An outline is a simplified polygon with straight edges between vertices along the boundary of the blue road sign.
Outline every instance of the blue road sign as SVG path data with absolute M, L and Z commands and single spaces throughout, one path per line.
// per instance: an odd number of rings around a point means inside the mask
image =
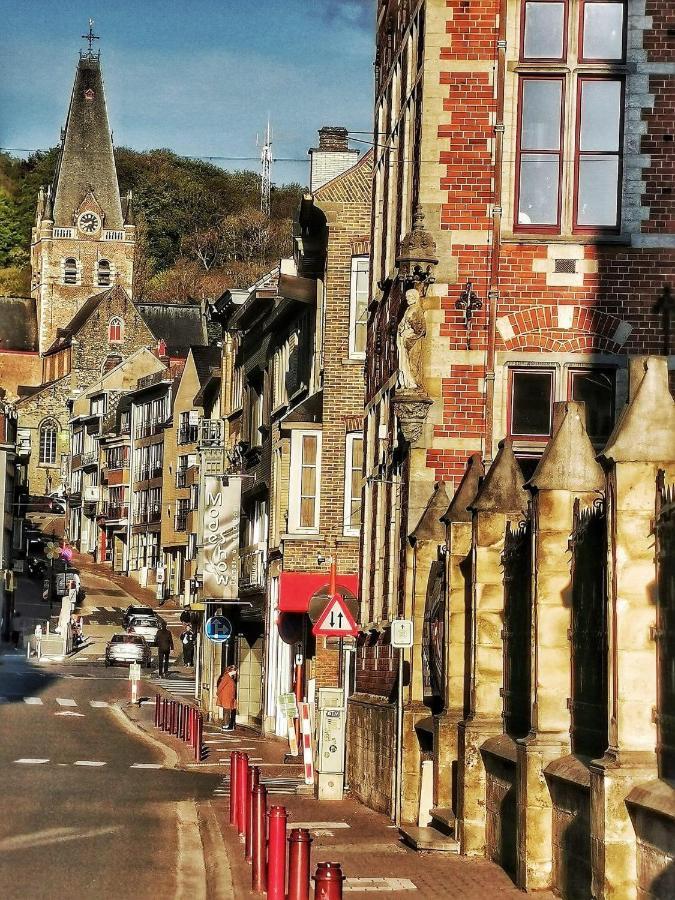
M 207 637 L 214 643 L 223 643 L 229 640 L 232 634 L 232 626 L 229 620 L 225 617 L 221 615 L 214 615 L 208 619 L 205 625 L 205 632 Z

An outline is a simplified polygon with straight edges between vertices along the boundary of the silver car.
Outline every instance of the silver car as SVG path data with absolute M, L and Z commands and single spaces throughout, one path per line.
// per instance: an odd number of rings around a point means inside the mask
M 106 646 L 105 657 L 105 667 L 120 664 L 128 665 L 132 663 L 139 663 L 143 666 L 150 668 L 152 664 L 152 657 L 151 650 L 144 636 L 133 634 L 115 634 Z
M 160 623 L 156 616 L 139 615 L 130 617 L 128 628 L 128 633 L 142 636 L 151 645 L 155 645 Z

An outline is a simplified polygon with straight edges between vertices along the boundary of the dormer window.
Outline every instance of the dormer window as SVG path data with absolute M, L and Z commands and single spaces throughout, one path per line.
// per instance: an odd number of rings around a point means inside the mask
M 66 258 L 64 262 L 64 284 L 68 284 L 75 285 L 77 282 L 77 259 L 70 257 L 72 258 Z
M 101 287 L 109 287 L 111 283 L 111 271 L 110 262 L 105 259 L 101 259 L 98 261 L 97 274 L 97 284 Z
M 109 343 L 119 343 L 123 341 L 123 337 L 124 325 L 123 320 L 119 317 L 114 317 L 109 324 L 109 333 L 108 337 Z

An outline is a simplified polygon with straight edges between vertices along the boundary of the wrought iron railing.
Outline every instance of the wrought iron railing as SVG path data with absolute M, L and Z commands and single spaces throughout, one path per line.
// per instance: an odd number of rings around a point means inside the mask
M 265 545 L 260 544 L 246 547 L 240 549 L 240 561 L 239 584 L 241 588 L 264 588 L 266 583 L 266 552 Z

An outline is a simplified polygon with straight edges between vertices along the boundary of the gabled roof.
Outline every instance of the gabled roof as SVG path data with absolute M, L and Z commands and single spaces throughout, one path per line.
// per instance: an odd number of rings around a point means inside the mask
M 30 298 L 8 297 L 0 297 L 0 351 L 37 352 L 38 348 L 38 334 L 36 304 L 34 299 Z
M 372 174 L 374 151 L 371 149 L 351 167 L 316 190 L 314 194 L 317 204 L 321 205 L 322 202 L 343 202 L 352 203 L 361 202 L 370 203 L 372 191 Z
M 122 229 L 123 219 L 111 136 L 109 126 L 99 59 L 85 55 L 78 63 L 54 184 L 54 224 L 62 226 L 72 226 L 75 213 L 88 193 L 92 192 L 105 215 L 104 226 L 110 229 Z
M 141 316 L 156 339 L 165 341 L 170 356 L 186 356 L 191 348 L 206 346 L 208 342 L 206 318 L 199 303 L 176 304 L 140 302 L 135 304 Z
M 116 292 L 121 292 L 127 300 L 131 300 L 124 289 L 118 284 L 97 294 L 93 295 L 86 300 L 75 315 L 65 327 L 57 330 L 57 338 L 47 350 L 44 355 L 48 355 L 70 345 L 72 337 L 77 335 L 87 321 L 99 305 L 105 298 L 110 297 Z
M 192 348 L 192 353 L 197 374 L 199 380 L 200 388 L 205 386 L 211 377 L 219 375 L 221 364 L 221 348 L 213 346 L 207 346 L 205 347 L 196 347 Z

